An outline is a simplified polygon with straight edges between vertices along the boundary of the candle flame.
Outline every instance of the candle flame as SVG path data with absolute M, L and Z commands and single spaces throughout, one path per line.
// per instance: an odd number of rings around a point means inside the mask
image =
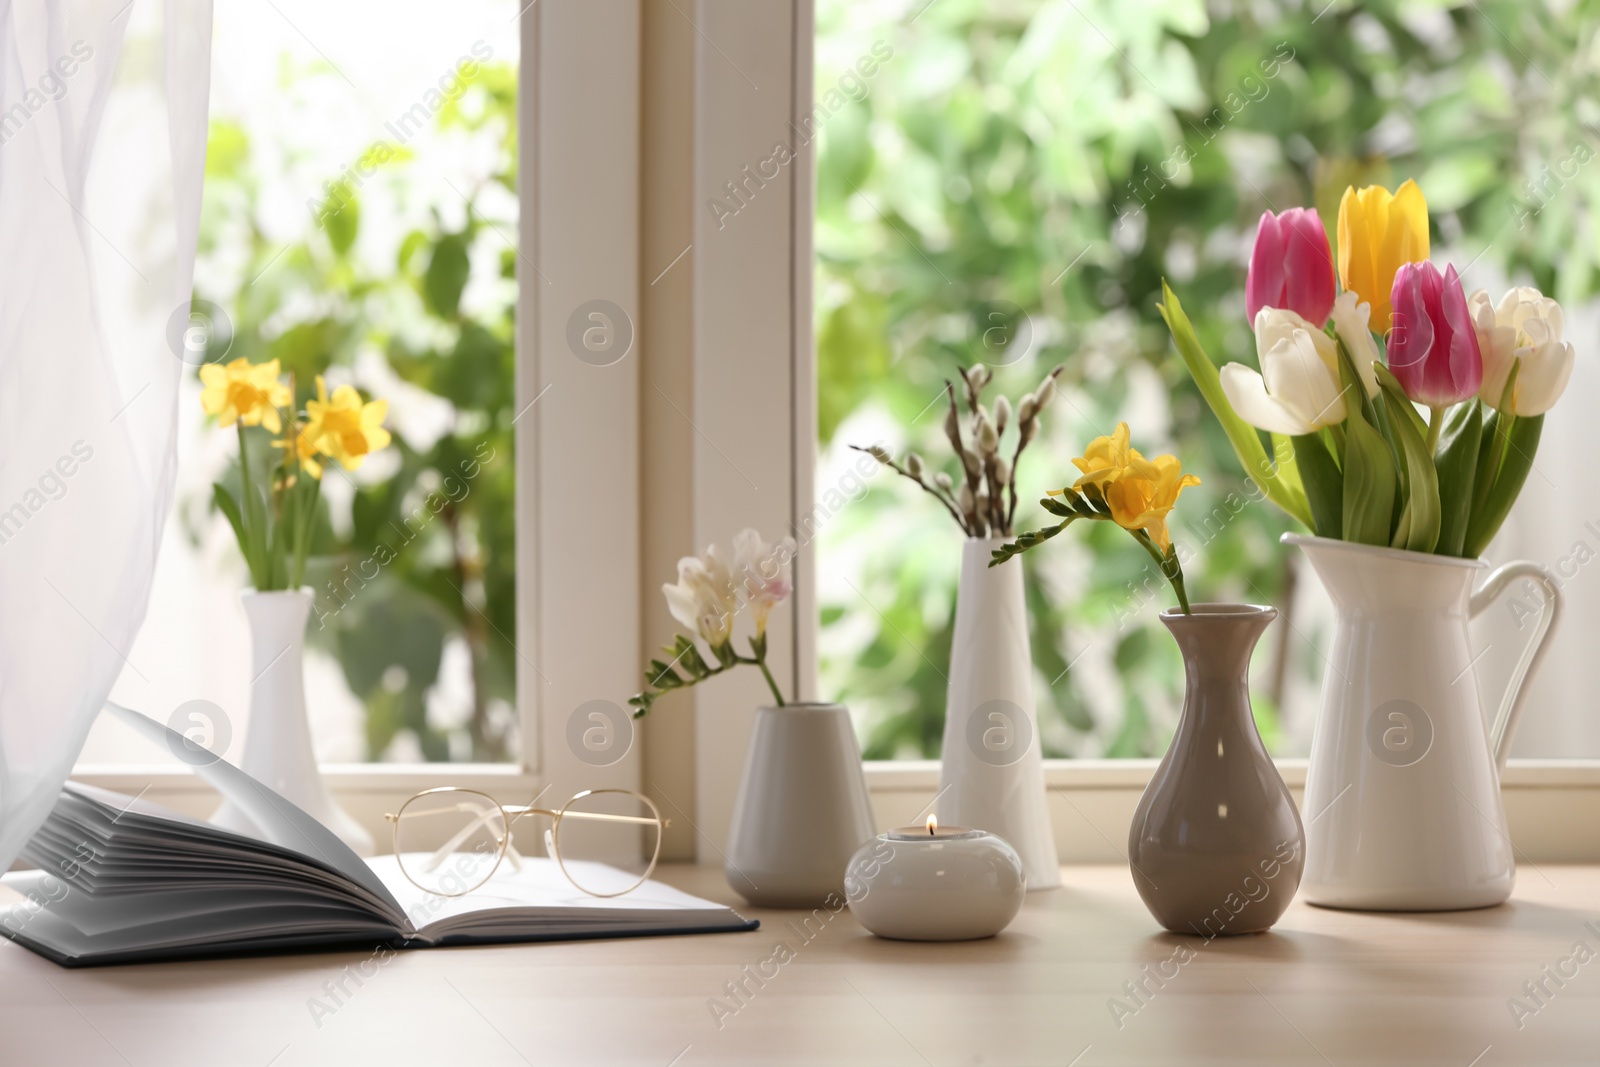
M 930 837 L 936 833 L 938 823 L 936 815 L 930 814 L 927 819 L 926 827 Z

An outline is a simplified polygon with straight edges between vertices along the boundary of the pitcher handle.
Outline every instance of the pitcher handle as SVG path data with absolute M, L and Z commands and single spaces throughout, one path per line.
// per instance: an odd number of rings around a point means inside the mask
M 1491 725 L 1490 739 L 1498 770 L 1503 771 L 1510 749 L 1514 732 L 1525 702 L 1526 684 L 1543 659 L 1549 639 L 1560 614 L 1563 602 L 1558 584 L 1547 568 L 1529 561 L 1518 561 L 1504 565 L 1493 571 L 1483 585 L 1470 599 L 1469 614 L 1475 618 L 1501 598 L 1514 579 L 1526 578 L 1539 588 L 1544 602 L 1533 638 L 1523 649 Z

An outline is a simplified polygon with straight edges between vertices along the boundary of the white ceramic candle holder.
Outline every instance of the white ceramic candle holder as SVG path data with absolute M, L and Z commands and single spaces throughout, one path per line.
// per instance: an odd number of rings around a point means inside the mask
M 991 937 L 1003 930 L 1019 912 L 1027 889 L 1022 860 L 1010 844 L 994 834 L 965 827 L 939 827 L 932 816 L 925 826 L 901 827 L 864 844 L 853 856 L 846 875 L 846 898 L 851 911 L 866 929 L 883 938 L 920 941 L 954 941 Z

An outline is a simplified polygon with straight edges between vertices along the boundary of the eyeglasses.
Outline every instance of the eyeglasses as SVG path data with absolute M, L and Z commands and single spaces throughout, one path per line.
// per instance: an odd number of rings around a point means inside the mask
M 670 825 L 649 798 L 627 790 L 605 789 L 579 792 L 560 809 L 505 805 L 476 790 L 440 786 L 413 795 L 397 813 L 384 815 L 392 827 L 394 852 L 403 875 L 421 890 L 438 896 L 459 897 L 482 887 L 507 860 L 519 872 L 526 861 L 511 839 L 516 822 L 526 816 L 546 816 L 552 821 L 544 833 L 545 849 L 571 884 L 587 895 L 604 898 L 623 896 L 647 881 L 659 858 L 663 828 Z

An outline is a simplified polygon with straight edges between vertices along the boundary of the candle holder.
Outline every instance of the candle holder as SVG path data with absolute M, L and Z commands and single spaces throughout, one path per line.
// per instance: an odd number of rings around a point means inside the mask
M 961 826 L 940 827 L 932 815 L 924 825 L 897 828 L 864 844 L 855 854 L 846 872 L 846 898 L 849 908 L 863 927 L 881 938 L 917 941 L 959 941 L 995 936 L 1012 921 L 1022 906 L 1027 886 L 1022 860 L 1011 845 L 992 833 Z

